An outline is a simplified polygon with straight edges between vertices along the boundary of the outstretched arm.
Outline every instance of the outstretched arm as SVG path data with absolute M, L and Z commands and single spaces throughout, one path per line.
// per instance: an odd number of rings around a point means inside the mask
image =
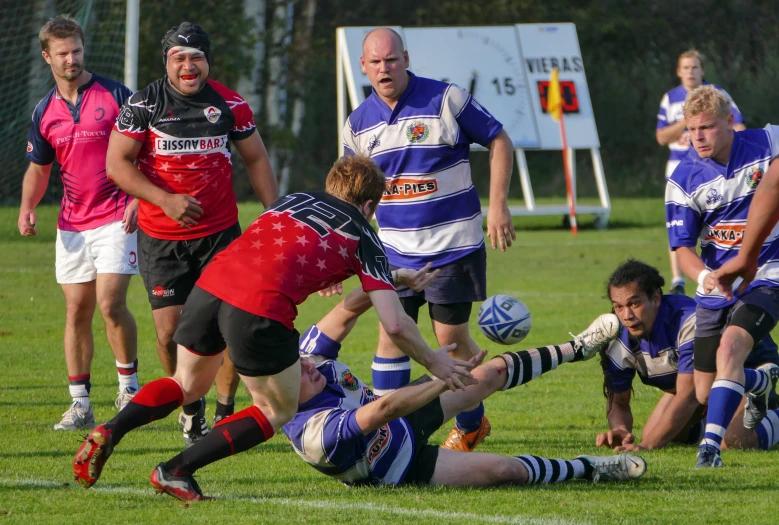
M 416 385 L 410 385 L 396 390 L 391 393 L 361 407 L 355 412 L 356 422 L 365 435 L 393 420 L 404 416 L 424 406 L 435 399 L 448 389 L 447 385 L 443 382 L 438 380 L 434 380 Z

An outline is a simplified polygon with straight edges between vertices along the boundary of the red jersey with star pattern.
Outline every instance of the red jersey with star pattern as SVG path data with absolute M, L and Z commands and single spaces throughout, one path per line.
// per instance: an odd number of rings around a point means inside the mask
M 280 199 L 269 208 L 236 240 L 216 256 L 205 269 L 197 282 L 197 286 L 228 303 L 245 311 L 280 322 L 291 329 L 297 314 L 297 306 L 313 293 L 337 283 L 353 275 L 358 275 L 364 290 L 394 290 L 386 256 L 382 243 L 366 219 L 361 215 L 356 207 L 327 193 L 314 192 L 292 194 Z
M 251 109 L 242 97 L 222 84 L 210 79 L 197 95 L 185 96 L 175 91 L 165 77 L 132 95 L 123 106 L 114 129 L 123 135 L 142 143 L 138 158 L 138 168 L 153 183 L 170 193 L 191 195 L 200 201 L 203 214 L 191 229 L 184 228 L 164 214 L 162 209 L 146 201 L 140 201 L 138 222 L 141 229 L 151 237 L 169 240 L 183 240 L 200 238 L 224 230 L 239 221 L 235 194 L 232 185 L 232 168 L 229 141 L 242 140 L 251 136 L 256 130 Z

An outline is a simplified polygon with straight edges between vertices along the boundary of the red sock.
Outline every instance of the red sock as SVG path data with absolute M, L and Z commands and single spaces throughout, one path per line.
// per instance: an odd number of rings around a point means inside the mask
M 114 445 L 128 432 L 156 420 L 164 418 L 183 404 L 184 394 L 179 384 L 171 378 L 163 378 L 151 382 L 141 388 L 132 400 L 108 423 L 114 432 Z
M 229 456 L 248 450 L 269 439 L 274 435 L 273 427 L 266 417 L 258 407 L 252 406 L 224 419 L 214 426 L 207 436 L 166 463 L 165 468 L 175 475 L 190 475 L 202 467 Z

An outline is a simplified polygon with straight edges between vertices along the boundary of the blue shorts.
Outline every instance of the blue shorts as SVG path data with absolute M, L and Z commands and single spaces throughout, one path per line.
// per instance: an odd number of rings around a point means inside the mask
M 397 289 L 398 295 L 401 299 L 409 297 L 420 297 L 431 304 L 471 303 L 486 300 L 486 249 L 482 248 L 446 265 L 440 267 L 440 273 L 423 292 L 418 292 L 403 286 Z M 397 270 L 397 266 L 391 265 L 392 270 Z

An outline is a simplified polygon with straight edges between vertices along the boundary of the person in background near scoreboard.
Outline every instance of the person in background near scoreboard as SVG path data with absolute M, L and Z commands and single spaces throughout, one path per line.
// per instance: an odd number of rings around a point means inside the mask
M 90 374 L 94 350 L 92 319 L 97 305 L 105 322 L 106 336 L 115 357 L 119 380 L 119 392 L 115 404 L 120 411 L 138 390 L 137 329 L 134 317 L 125 304 L 131 276 L 138 273 L 136 236 L 138 203 L 106 177 L 105 164 L 110 132 L 122 105 L 132 92 L 120 83 L 84 70 L 84 33 L 82 27 L 70 17 L 63 15 L 50 19 L 39 32 L 43 57 L 50 66 L 56 85 L 37 105 L 33 114 L 27 147 L 27 157 L 30 163 L 24 177 L 18 227 L 23 236 L 37 236 L 35 208 L 45 194 L 54 160 L 58 161 L 64 190 L 57 226 L 55 273 L 65 298 L 66 314 L 64 349 L 72 403 L 54 430 L 72 430 L 95 427 L 95 419 L 90 400 L 91 383 Z
M 355 325 L 358 317 L 372 305 L 364 290 L 358 288 L 302 336 L 299 349 L 303 371 L 300 381 L 300 402 L 297 415 L 283 427 L 297 454 L 307 463 L 322 473 L 349 485 L 388 486 L 410 484 L 481 487 L 508 484 L 557 483 L 573 479 L 626 480 L 642 476 L 646 463 L 639 457 L 625 454 L 605 457 L 581 456 L 571 460 L 549 459 L 531 455 L 513 456 L 455 451 L 428 444 L 429 437 L 447 421 L 464 409 L 483 400 L 498 391 L 516 388 L 566 363 L 591 358 L 618 333 L 619 323 L 614 313 L 601 315 L 586 331 L 563 344 L 505 353 L 475 368 L 472 373 L 478 381 L 461 391 L 447 392 L 444 383 L 425 376 L 380 398 L 354 375 L 346 365 L 338 360 L 341 343 Z M 486 352 L 481 352 L 470 361 L 478 364 Z
M 682 82 L 679 86 L 664 94 L 657 117 L 656 139 L 659 145 L 670 147 L 670 156 L 666 166 L 665 175 L 666 181 L 690 149 L 690 138 L 683 115 L 683 104 L 687 93 L 701 85 L 709 85 L 704 79 L 703 56 L 695 49 L 691 49 L 682 53 L 678 59 L 676 73 Z M 670 261 L 672 276 L 672 285 L 670 293 L 674 295 L 685 295 L 685 280 L 679 268 L 676 253 L 670 249 Z M 735 103 L 730 99 L 734 121 L 734 130 L 745 130 L 744 118 Z M 730 98 L 726 92 L 718 86 L 714 86 L 723 93 Z
M 454 349 L 453 344 L 434 351 L 427 346 L 414 322 L 404 313 L 392 282 L 396 276 L 390 274 L 384 249 L 369 222 L 385 188 L 385 175 L 365 156 L 339 159 L 328 173 L 325 192 L 291 194 L 275 202 L 245 232 L 206 267 L 187 301 L 176 333 L 179 363 L 174 377 L 152 381 L 141 389 L 135 399 L 111 421 L 96 428 L 86 439 L 73 460 L 75 478 L 87 488 L 96 482 L 111 452 L 127 432 L 166 416 L 182 404 L 200 398 L 213 381 L 226 346 L 255 404 L 220 421 L 206 437 L 167 462 L 159 464 L 150 475 L 153 488 L 183 500 L 205 499 L 192 474 L 203 466 L 251 448 L 267 440 L 296 414 L 300 389 L 301 367 L 298 351 L 299 333 L 294 327 L 298 306 L 307 296 L 356 274 L 393 341 L 451 389 L 463 388 L 471 379 L 472 363 L 453 359 L 448 352 Z
M 258 198 L 267 207 L 278 198 L 278 189 L 263 142 L 256 128 L 250 107 L 239 94 L 208 78 L 212 59 L 209 37 L 200 26 L 184 22 L 168 31 L 162 41 L 163 60 L 167 75 L 134 94 L 124 105 L 110 139 L 107 162 L 108 176 L 120 187 L 140 200 L 139 222 L 140 270 L 152 308 L 157 337 L 158 355 L 167 374 L 173 375 L 176 369 L 177 351 L 173 336 L 180 318 L 182 307 L 203 269 L 214 256 L 240 235 L 236 198 L 232 185 L 231 141 L 245 162 L 248 176 Z M 227 356 L 217 379 L 218 400 L 214 422 L 233 413 L 238 378 Z M 190 446 L 208 432 L 204 398 L 185 405 L 180 418 L 186 445 Z
M 388 28 L 377 28 L 365 37 L 362 48 L 361 64 L 373 87 L 373 92 L 349 117 L 343 130 L 345 155 L 369 155 L 388 176 L 387 189 L 376 213 L 381 238 L 386 248 L 391 267 L 419 269 L 428 264 L 441 271 L 438 277 L 424 293 L 401 287 L 398 292 L 405 310 L 416 322 L 420 307 L 427 301 L 435 335 L 440 345 L 457 343 L 457 357 L 466 360 L 479 353 L 479 348 L 469 334 L 468 325 L 473 302 L 486 299 L 486 256 L 480 200 L 471 178 L 469 159 L 470 144 L 476 142 L 490 150 L 490 193 L 487 229 L 493 248 L 506 249 L 516 237 L 507 199 L 513 163 L 513 143 L 499 122 L 463 89 L 455 85 L 417 76 L 407 71 L 409 58 L 400 35 Z M 385 394 L 409 382 L 411 361 L 396 347 L 380 326 L 378 347 L 373 364 L 373 385 L 378 394 Z M 445 446 L 457 450 L 473 450 L 491 431 L 481 402 L 459 415 Z
M 666 217 L 670 247 L 677 251 L 680 266 L 686 275 L 698 282 L 694 350 L 694 379 L 698 401 L 709 404 L 704 438 L 699 448 L 697 467 L 722 467 L 720 447 L 725 431 L 740 403 L 745 390 L 749 390 L 750 378 L 744 371 L 744 362 L 755 345 L 769 334 L 779 318 L 779 269 L 775 262 L 779 249 L 779 240 L 775 237 L 761 249 L 756 280 L 730 300 L 716 286 L 714 272 L 724 263 L 735 256 L 741 245 L 752 197 L 771 161 L 779 155 L 779 126 L 768 125 L 763 129 L 733 131 L 733 117 L 730 100 L 713 86 L 700 86 L 688 94 L 684 106 L 685 121 L 694 147 L 682 161 L 666 184 Z M 745 426 L 757 425 L 761 420 L 745 418 Z M 700 240 L 700 255 L 695 251 Z M 762 402 L 757 408 L 766 410 Z
M 608 280 L 606 291 L 614 311 L 622 323 L 619 336 L 601 351 L 609 431 L 596 435 L 596 446 L 608 446 L 620 451 L 633 451 L 659 449 L 671 442 L 698 444 L 702 438 L 705 424 L 702 405 L 697 401 L 693 376 L 693 343 L 696 319 L 695 300 L 686 296 L 662 295 L 664 280 L 657 269 L 640 261 L 630 259 L 618 267 Z M 766 336 L 751 352 L 744 365 L 752 401 L 746 404 L 747 419 L 754 418 L 759 425 L 746 428 L 739 414 L 730 421 L 724 441 L 729 448 L 759 448 L 767 450 L 779 441 L 779 410 L 758 410 L 755 401 L 774 409 L 778 408 L 774 389 L 779 372 L 779 354 L 771 336 Z M 641 442 L 637 444 L 633 431 L 633 414 L 630 406 L 633 381 L 636 375 L 646 384 L 664 392 L 643 428 Z

